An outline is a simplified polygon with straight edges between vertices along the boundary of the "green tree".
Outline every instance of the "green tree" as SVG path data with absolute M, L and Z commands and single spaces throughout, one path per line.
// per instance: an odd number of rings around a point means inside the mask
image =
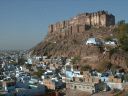
M 97 91 L 103 91 L 105 89 L 106 85 L 105 83 L 100 81 L 98 84 L 95 84 Z
M 74 64 L 75 64 L 79 62 L 81 58 L 79 57 L 81 56 L 76 56 L 70 61 Z
M 35 75 L 40 78 L 43 74 L 45 71 L 41 69 L 39 69 L 36 73 L 35 71 L 33 75 Z
M 120 23 L 118 25 L 118 30 L 117 37 L 119 41 L 121 49 L 122 49 L 126 51 L 128 51 L 128 23 L 125 23 L 125 21 L 120 21 Z
M 125 74 L 123 78 L 125 82 L 128 82 L 128 74 Z
M 20 65 L 24 65 L 26 61 L 25 58 L 21 57 L 22 58 L 18 58 L 18 64 Z
M 118 23 L 118 25 L 125 24 L 125 20 L 120 20 L 122 21 L 118 21 L 117 25 Z
M 100 72 L 102 72 L 106 70 L 111 69 L 111 67 L 112 65 L 110 61 L 107 61 L 103 60 L 98 64 L 96 69 Z
M 107 37 L 106 36 L 105 41 L 112 41 L 113 37 L 109 37 L 111 36 Z

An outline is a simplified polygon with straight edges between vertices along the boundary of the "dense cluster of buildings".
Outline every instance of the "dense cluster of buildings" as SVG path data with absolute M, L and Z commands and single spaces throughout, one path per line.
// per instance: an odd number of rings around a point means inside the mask
M 2 52 L 0 58 L 0 71 L 1 69 L 0 76 L 1 94 L 5 94 L 8 95 L 13 94 L 17 94 L 17 96 L 28 95 L 34 96 L 37 94 L 45 94 L 50 91 L 46 91 L 48 90 L 52 90 L 55 92 L 52 94 L 55 94 L 56 90 L 67 90 L 69 89 L 74 90 L 78 90 L 86 92 L 88 92 L 91 94 L 95 93 L 99 91 L 98 87 L 101 82 L 105 82 L 104 87 L 104 91 L 107 85 L 108 86 L 112 89 L 114 88 L 118 88 L 121 90 L 123 89 L 125 84 L 123 83 L 121 78 L 115 78 L 112 74 L 106 77 L 102 75 L 103 74 L 96 71 L 93 71 L 93 75 L 91 71 L 83 71 L 82 74 L 80 70 L 74 70 L 73 66 L 71 62 L 73 58 L 63 57 L 50 57 L 50 58 L 46 56 L 31 56 L 31 54 L 26 54 L 28 53 L 24 51 L 20 52 L 15 51 L 13 52 Z M 86 46 L 90 45 L 90 46 L 94 45 L 98 46 L 102 44 L 104 42 L 96 38 L 92 37 L 94 38 L 88 38 L 87 42 L 86 40 Z M 20 64 L 20 58 L 24 58 L 24 64 Z M 111 45 L 115 47 L 115 43 Z M 34 74 L 37 73 L 39 74 Z
M 110 70 L 108 70 L 104 72 L 100 73 L 102 72 L 97 72 L 96 70 L 84 71 L 81 72 L 80 70 L 73 70 L 72 65 L 68 64 L 65 66 L 68 66 L 66 70 L 66 89 L 69 90 L 79 90 L 81 92 L 87 92 L 91 94 L 93 94 L 103 91 L 105 92 L 116 89 L 120 90 L 124 90 L 128 84 L 128 80 L 126 79 L 124 79 L 126 75 L 126 73 L 122 72 L 117 69 L 114 73 Z M 70 67 L 70 71 L 69 69 Z
M 54 58 L 48 58 L 42 59 L 43 61 L 44 62 L 40 61 L 39 60 L 38 64 L 44 64 L 45 61 L 45 67 L 47 67 L 44 73 L 41 77 L 43 81 L 43 84 L 49 89 L 56 90 L 66 88 L 66 90 L 75 90 L 87 92 L 91 94 L 94 94 L 101 91 L 108 91 L 116 89 L 121 90 L 123 90 L 128 84 L 128 80 L 127 79 L 123 79 L 125 78 L 127 74 L 117 69 L 114 73 L 110 70 L 108 70 L 104 72 L 99 72 L 95 70 L 82 71 L 73 67 L 72 60 L 72 58 L 60 57 L 56 57 Z M 42 58 L 44 57 L 39 57 Z
M 58 73 L 56 69 L 58 69 L 59 66 L 62 68 L 61 66 L 63 66 L 60 63 L 62 62 L 57 60 L 59 59 L 49 59 L 45 58 L 46 56 L 43 58 L 39 56 L 35 56 L 32 58 L 30 58 L 26 56 L 24 56 L 24 62 L 21 62 L 24 64 L 19 64 L 19 62 L 20 61 L 16 62 L 13 57 L 12 59 L 11 57 L 15 56 L 17 56 L 17 53 L 14 54 L 9 54 L 5 56 L 5 55 L 0 56 L 1 60 L 0 58 L 0 95 L 5 96 L 41 96 L 45 94 L 47 96 L 59 96 L 61 95 L 56 95 L 56 90 L 65 88 L 65 83 L 62 79 L 63 75 L 64 77 L 66 76 L 60 73 L 62 72 Z M 41 71 L 40 76 L 39 76 L 36 74 L 33 73 L 39 72 L 40 69 Z M 57 65 L 56 65 L 55 62 L 58 62 L 61 65 Z M 9 57 L 10 57 L 10 58 L 9 58 L 9 59 L 5 57 Z M 5 51 L 4 54 L 7 54 Z M 8 61 L 13 61 L 14 62 L 10 62 Z M 18 57 L 16 58 L 19 60 Z M 43 69 L 44 71 L 44 72 L 42 71 Z M 60 71 L 59 69 L 58 71 Z
M 125 89 L 128 84 L 127 74 L 117 69 L 114 73 L 110 70 L 101 73 L 95 70 L 86 70 L 82 71 L 78 68 L 74 68 L 72 63 L 73 57 L 72 58 L 64 57 L 57 57 L 37 56 L 30 56 L 30 54 L 26 54 L 26 59 L 23 65 L 16 65 L 5 61 L 8 58 L 4 58 L 0 60 L 0 68 L 1 72 L 0 77 L 0 94 L 12 95 L 16 94 L 18 96 L 26 96 L 30 95 L 32 96 L 48 94 L 49 94 L 50 91 L 51 96 L 53 91 L 53 94 L 56 94 L 56 91 L 61 93 L 62 94 L 61 92 L 66 93 L 66 90 L 75 90 L 85 92 L 87 92 L 91 94 L 94 94 L 101 91 L 107 91 L 115 89 L 121 90 Z M 62 96 L 58 94 L 53 96 Z M 37 73 L 39 74 L 34 74 Z

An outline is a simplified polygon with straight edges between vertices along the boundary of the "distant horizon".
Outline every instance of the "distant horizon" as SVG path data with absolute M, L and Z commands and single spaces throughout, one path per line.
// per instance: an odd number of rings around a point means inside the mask
M 111 0 L 104 1 L 100 0 L 96 1 L 89 0 L 91 1 L 86 0 L 82 1 L 82 0 L 77 1 L 71 0 L 63 0 L 65 1 L 56 0 L 52 1 L 48 0 L 22 0 L 1 0 L 0 3 L 0 50 L 16 49 L 20 50 L 25 49 L 30 49 L 32 48 L 42 41 L 47 34 L 48 30 L 48 26 L 49 24 L 53 24 L 59 21 L 70 19 L 70 18 L 79 14 L 79 13 L 92 12 L 96 12 L 102 10 L 108 11 L 108 13 L 110 13 L 114 15 L 116 20 L 116 23 L 121 20 L 126 20 L 124 21 L 128 22 L 128 12 L 127 14 L 128 5 L 127 7 L 128 1 L 124 0 L 125 1 L 109 1 Z

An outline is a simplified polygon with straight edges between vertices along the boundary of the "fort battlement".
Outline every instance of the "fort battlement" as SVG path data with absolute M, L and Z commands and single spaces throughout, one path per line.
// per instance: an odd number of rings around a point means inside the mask
M 115 25 L 115 16 L 111 14 L 110 14 L 106 11 L 102 10 L 104 11 L 100 11 L 91 13 L 83 13 L 79 14 L 76 16 L 68 20 L 65 20 L 61 22 L 58 22 L 54 24 L 49 25 L 48 30 L 49 33 L 56 33 L 61 32 L 65 32 L 69 33 L 67 32 L 73 33 L 78 32 L 82 32 L 86 31 L 89 27 L 94 26 L 101 27 L 105 27 L 113 25 Z

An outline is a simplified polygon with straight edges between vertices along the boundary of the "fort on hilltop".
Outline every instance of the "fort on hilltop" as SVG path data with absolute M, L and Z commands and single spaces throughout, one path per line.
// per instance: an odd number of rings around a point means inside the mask
M 58 22 L 54 24 L 49 25 L 48 30 L 49 33 L 51 34 L 63 32 L 66 33 L 64 32 L 68 33 L 68 32 L 72 33 L 79 32 L 83 32 L 85 31 L 92 26 L 101 27 L 105 27 L 113 25 L 115 25 L 115 16 L 111 14 L 110 14 L 106 11 L 102 10 L 104 11 L 100 11 L 92 13 L 83 13 L 76 16 L 68 20 L 65 20 L 61 22 Z

